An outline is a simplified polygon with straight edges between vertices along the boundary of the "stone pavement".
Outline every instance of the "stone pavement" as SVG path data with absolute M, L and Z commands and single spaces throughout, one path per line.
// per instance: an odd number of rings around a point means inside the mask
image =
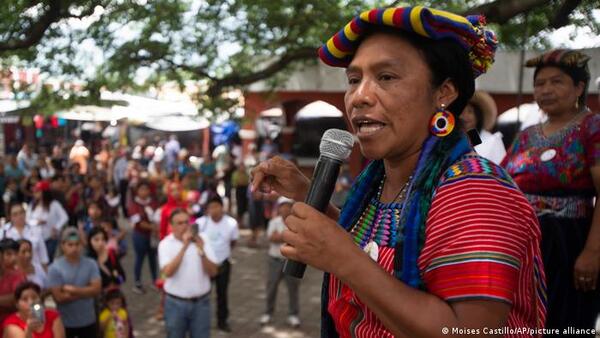
M 229 290 L 230 324 L 232 332 L 228 334 L 216 330 L 216 320 L 215 316 L 216 298 L 214 290 L 211 301 L 213 329 L 211 333 L 211 337 L 252 337 L 293 338 L 318 337 L 320 333 L 320 295 L 322 272 L 308 267 L 300 289 L 300 317 L 302 323 L 299 329 L 293 329 L 286 325 L 287 311 L 287 292 L 284 281 L 280 284 L 275 314 L 271 325 L 261 327 L 258 323 L 259 317 L 263 314 L 265 307 L 265 295 L 267 268 L 266 240 L 263 238 L 258 248 L 249 248 L 245 245 L 249 232 L 245 230 L 241 230 L 242 237 L 233 253 L 233 262 L 231 280 Z M 164 324 L 162 320 L 155 319 L 160 299 L 159 293 L 149 288 L 149 269 L 146 261 L 143 270 L 143 280 L 147 290 L 146 294 L 138 295 L 131 292 L 134 254 L 131 245 L 130 250 L 123 261 L 123 266 L 127 273 L 127 282 L 122 289 L 126 295 L 131 318 L 132 318 L 135 336 L 139 338 L 165 337 Z

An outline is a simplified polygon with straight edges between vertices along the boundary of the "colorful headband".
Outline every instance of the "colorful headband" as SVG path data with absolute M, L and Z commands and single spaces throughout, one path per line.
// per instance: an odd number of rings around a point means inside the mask
M 475 78 L 488 70 L 494 62 L 494 56 L 497 44 L 495 33 L 485 29 L 485 17 L 478 15 L 465 17 L 445 11 L 419 6 L 412 7 L 376 9 L 363 12 L 352 20 L 341 30 L 319 48 L 319 56 L 324 63 L 336 67 L 347 67 L 350 63 L 353 55 L 368 29 L 375 26 L 388 26 L 414 33 L 433 40 L 450 39 L 456 42 L 468 52 Z
M 563 49 L 556 49 L 531 59 L 527 60 L 525 66 L 528 67 L 536 67 L 548 65 L 557 65 L 564 66 L 570 68 L 587 68 L 587 63 L 591 58 L 587 55 L 575 50 Z

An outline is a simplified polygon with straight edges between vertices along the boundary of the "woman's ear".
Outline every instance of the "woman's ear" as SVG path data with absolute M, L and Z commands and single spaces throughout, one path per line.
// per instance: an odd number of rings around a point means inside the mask
M 454 101 L 458 97 L 459 93 L 454 83 L 449 79 L 447 79 L 437 88 L 435 98 L 436 107 L 441 107 L 442 104 L 446 107 L 450 106 Z
M 575 89 L 577 94 L 577 98 L 579 98 L 584 93 L 585 89 L 585 82 L 581 81 L 580 81 L 575 85 Z

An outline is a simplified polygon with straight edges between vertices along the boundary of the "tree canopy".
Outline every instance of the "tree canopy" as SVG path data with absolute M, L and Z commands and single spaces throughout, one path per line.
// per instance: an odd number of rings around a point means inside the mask
M 225 111 L 235 105 L 237 99 L 222 94 L 265 79 L 276 85 L 284 74 L 315 59 L 317 47 L 356 14 L 363 10 L 377 6 L 416 4 L 418 1 L 348 0 L 59 0 L 5 0 L 0 7 L 0 61 L 3 65 L 14 64 L 39 68 L 50 76 L 83 85 L 74 91 L 63 86 L 57 89 L 46 88 L 39 93 L 33 107 L 39 111 L 48 111 L 81 101 L 97 101 L 100 88 L 139 91 L 171 80 L 179 84 L 194 83 L 200 88 L 195 97 L 201 111 Z M 500 0 L 492 1 L 470 0 L 431 0 L 417 3 L 464 14 L 483 13 L 498 33 L 502 48 L 543 47 L 545 43 L 540 34 L 570 24 L 589 27 L 600 34 L 600 24 L 591 16 L 598 0 Z M 524 31 L 528 33 L 528 41 L 523 41 Z

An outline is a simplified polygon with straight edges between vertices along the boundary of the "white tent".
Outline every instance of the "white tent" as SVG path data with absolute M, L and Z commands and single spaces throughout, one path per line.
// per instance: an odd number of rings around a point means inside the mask
M 0 112 L 3 113 L 8 112 L 19 109 L 28 107 L 30 105 L 30 101 L 26 100 L 10 100 L 0 99 Z
M 122 112 L 116 111 L 112 108 L 89 105 L 84 106 L 75 106 L 69 110 L 57 113 L 58 117 L 68 120 L 83 121 L 115 121 L 126 117 Z
M 149 122 L 158 117 L 171 116 L 179 115 L 180 116 L 189 116 L 193 117 L 198 115 L 198 111 L 197 107 L 191 100 L 185 101 L 173 101 L 161 100 L 140 96 L 119 93 L 103 92 L 100 98 L 104 100 L 121 101 L 126 102 L 127 106 L 121 106 L 115 105 L 112 109 L 125 117 L 130 121 L 141 123 Z
M 195 117 L 198 113 L 197 107 L 191 100 L 187 101 L 168 101 L 127 94 L 106 92 L 101 93 L 101 100 L 108 102 L 122 102 L 123 105 L 116 104 L 110 107 L 103 107 L 90 105 L 84 106 L 76 106 L 66 111 L 58 113 L 58 117 L 69 120 L 84 121 L 114 121 L 126 118 L 131 122 L 135 124 L 141 124 L 153 121 L 159 117 L 172 116 L 182 116 Z
M 179 115 L 169 115 L 165 116 L 157 117 L 145 123 L 146 127 L 153 129 L 168 132 L 174 132 L 191 131 L 203 129 L 208 127 L 210 123 L 207 119 L 198 117 L 194 117 Z
M 282 117 L 283 115 L 283 111 L 281 108 L 275 107 L 277 108 L 271 108 L 263 111 L 258 115 L 261 117 Z
M 296 115 L 296 120 L 308 119 L 328 117 L 343 117 L 343 113 L 336 107 L 326 102 L 318 100 L 308 104 L 299 110 Z

